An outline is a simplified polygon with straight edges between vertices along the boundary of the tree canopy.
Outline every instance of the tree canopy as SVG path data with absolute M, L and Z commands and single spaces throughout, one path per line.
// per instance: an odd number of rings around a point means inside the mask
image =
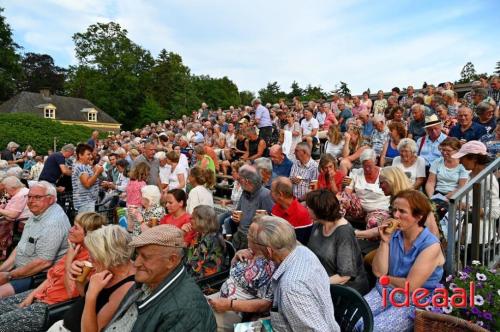
M 16 44 L 12 38 L 12 31 L 10 27 L 2 13 L 4 9 L 0 7 L 0 102 L 9 99 L 16 91 L 16 85 L 21 75 L 20 55 L 16 52 L 20 49 L 20 46 Z

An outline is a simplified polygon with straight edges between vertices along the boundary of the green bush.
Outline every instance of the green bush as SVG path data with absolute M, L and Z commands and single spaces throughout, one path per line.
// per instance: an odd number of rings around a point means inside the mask
M 7 145 L 10 141 L 14 141 L 20 145 L 23 152 L 27 145 L 33 146 L 33 147 L 38 154 L 45 155 L 49 149 L 52 149 L 54 145 L 54 137 L 56 137 L 56 147 L 58 151 L 64 144 L 73 143 L 75 145 L 80 142 L 86 142 L 91 135 L 93 130 L 87 127 L 76 125 L 64 125 L 57 121 L 41 118 L 37 116 L 29 114 L 0 114 L 0 150 L 4 150 Z

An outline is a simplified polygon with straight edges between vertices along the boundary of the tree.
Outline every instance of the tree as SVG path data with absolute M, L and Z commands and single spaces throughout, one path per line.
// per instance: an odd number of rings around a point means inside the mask
M 54 65 L 54 59 L 48 54 L 26 53 L 23 58 L 21 63 L 22 65 L 22 80 L 19 85 L 20 88 L 27 91 L 36 92 L 43 88 L 48 88 L 55 94 L 64 95 L 64 87 L 67 69 L 62 68 Z
M 304 91 L 299 85 L 296 81 L 293 81 L 290 88 L 291 88 L 291 92 L 287 96 L 290 101 L 291 99 L 292 101 L 293 97 L 298 97 L 302 99 L 304 95 Z
M 351 93 L 350 89 L 348 87 L 347 83 L 342 81 L 340 81 L 340 87 L 335 89 L 333 92 L 334 93 L 340 94 L 342 96 L 350 95 Z
M 495 71 L 494 69 L 494 74 L 499 75 L 500 75 L 500 62 L 499 60 L 496 64 Z
M 326 98 L 325 93 L 321 87 L 322 86 L 313 86 L 309 84 L 304 91 L 304 99 L 305 101 L 316 100 L 323 98 L 324 100 L 325 96 Z
M 0 7 L 0 102 L 8 99 L 13 96 L 16 91 L 16 82 L 19 78 L 21 73 L 20 57 L 17 51 L 21 47 L 15 43 L 12 38 L 12 31 L 10 27 L 2 13 L 4 9 Z
M 139 109 L 139 116 L 138 120 L 136 124 L 139 127 L 150 123 L 155 122 L 166 119 L 168 116 L 167 111 L 159 105 L 159 103 L 151 96 L 147 96 L 143 105 Z
M 243 105 L 251 105 L 251 101 L 255 98 L 255 94 L 253 92 L 246 90 L 239 92 L 240 100 L 240 104 Z
M 226 109 L 233 105 L 238 105 L 240 102 L 240 97 L 237 86 L 229 78 L 225 76 L 222 78 L 212 78 L 207 75 L 202 75 L 200 76 L 193 76 L 191 79 L 195 93 L 198 99 L 198 103 L 192 107 L 200 108 L 199 107 L 202 101 L 207 103 L 212 110 L 218 107 Z
M 476 71 L 474 66 L 471 62 L 467 62 L 465 66 L 462 69 L 460 74 L 461 78 L 458 82 L 459 83 L 469 83 L 476 79 L 476 75 L 477 77 Z
M 278 102 L 280 98 L 286 98 L 286 93 L 280 90 L 280 87 L 276 81 L 272 83 L 270 81 L 265 88 L 261 89 L 258 92 L 259 97 L 263 103 L 276 103 Z
M 127 36 L 127 30 L 121 28 L 119 24 L 112 22 L 108 23 L 99 23 L 89 26 L 85 32 L 74 34 L 75 49 L 76 57 L 79 62 L 78 66 L 70 68 L 69 78 L 67 87 L 71 95 L 88 99 L 122 123 L 127 128 L 131 128 L 140 117 L 138 110 L 145 102 L 144 87 L 149 85 L 151 81 L 151 69 L 154 65 L 154 60 L 149 52 L 131 41 Z

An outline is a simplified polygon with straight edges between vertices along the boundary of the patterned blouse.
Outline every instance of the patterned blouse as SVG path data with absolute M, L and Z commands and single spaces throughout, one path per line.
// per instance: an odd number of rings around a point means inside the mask
M 204 235 L 198 235 L 192 242 L 187 250 L 187 265 L 191 267 L 190 271 L 191 275 L 197 279 L 209 276 L 222 271 L 227 267 L 225 260 L 226 247 L 221 233 L 211 233 Z
M 247 261 L 237 261 L 231 268 L 229 277 L 222 286 L 220 290 L 220 297 L 244 300 L 253 299 L 257 298 L 272 301 L 273 297 L 273 291 L 271 285 L 271 279 L 276 267 L 273 262 L 263 257 L 256 257 Z

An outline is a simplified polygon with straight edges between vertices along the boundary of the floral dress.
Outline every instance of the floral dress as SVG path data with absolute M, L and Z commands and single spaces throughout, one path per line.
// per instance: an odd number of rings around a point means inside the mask
M 187 251 L 187 265 L 191 267 L 190 272 L 196 279 L 203 278 L 225 270 L 227 266 L 226 257 L 226 246 L 221 234 L 217 233 L 212 233 L 204 235 L 199 234 L 196 238 L 194 238 Z

